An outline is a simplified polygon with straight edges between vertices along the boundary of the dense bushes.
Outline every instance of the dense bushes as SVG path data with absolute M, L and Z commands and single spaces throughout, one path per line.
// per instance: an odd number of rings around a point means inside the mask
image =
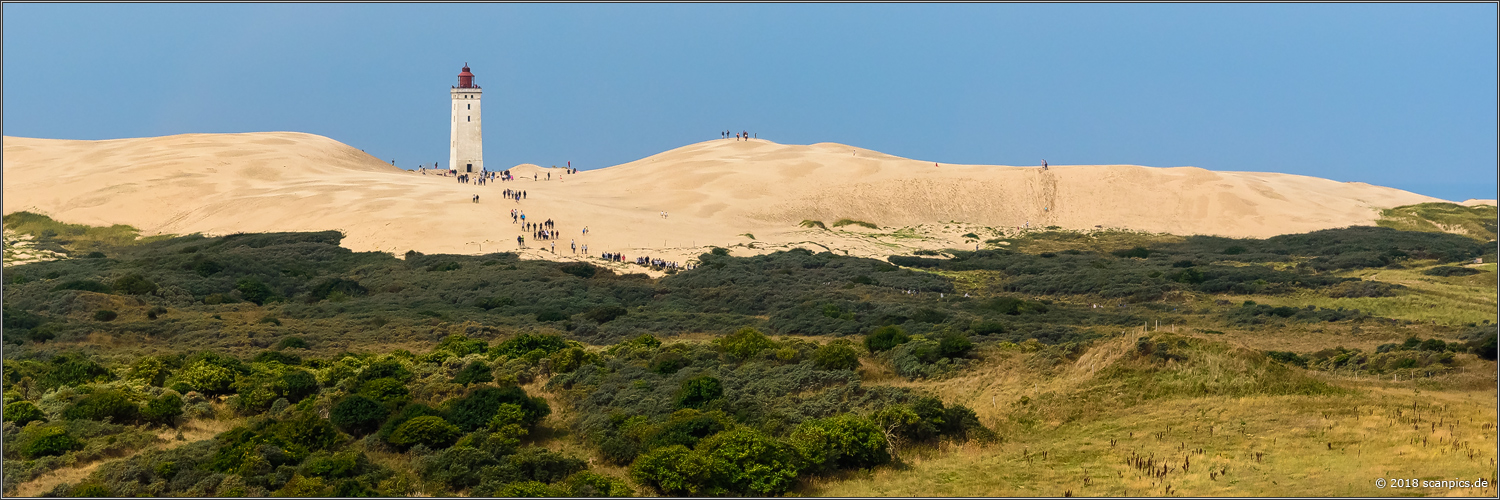
M 73 403 L 63 410 L 62 417 L 71 420 L 83 419 L 101 421 L 108 421 L 125 424 L 132 423 L 140 416 L 140 407 L 135 403 L 123 392 L 115 390 L 101 390 L 88 395 Z
M 1263 324 L 1278 319 L 1288 319 L 1305 322 L 1330 322 L 1350 320 L 1361 320 L 1369 316 L 1358 310 L 1334 309 L 1319 308 L 1315 306 L 1308 306 L 1304 308 L 1285 306 L 1274 307 L 1247 300 L 1241 307 L 1230 310 L 1226 316 L 1231 323 L 1239 325 L 1252 325 Z
M 892 326 L 888 325 L 877 329 L 865 337 L 864 343 L 866 348 L 871 352 L 877 352 L 886 351 L 911 340 L 911 338 L 903 329 L 898 326 Z
M 3 409 L 3 418 L 5 422 L 13 423 L 15 426 L 23 427 L 28 423 L 34 421 L 40 421 L 44 422 L 47 420 L 45 415 L 36 405 L 29 401 L 15 401 L 5 405 Z
M 331 422 L 341 430 L 355 436 L 361 436 L 377 430 L 389 414 L 386 407 L 369 398 L 356 394 L 344 398 L 331 408 L 330 415 Z

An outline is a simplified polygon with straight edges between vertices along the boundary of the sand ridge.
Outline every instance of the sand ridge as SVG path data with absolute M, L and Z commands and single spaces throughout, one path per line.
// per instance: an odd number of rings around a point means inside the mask
M 1159 168 L 1129 165 L 1054 165 L 1045 170 L 1031 166 L 959 165 L 905 158 L 842 144 L 783 145 L 766 140 L 708 140 L 611 167 L 564 175 L 565 169 L 526 164 L 512 167 L 517 180 L 480 185 L 458 183 L 451 177 L 400 170 L 351 146 L 318 135 L 289 132 L 198 134 L 96 141 L 4 137 L 4 213 L 31 210 L 70 223 L 132 225 L 150 234 L 344 230 L 344 246 L 359 251 L 473 254 L 517 250 L 516 235 L 526 236 L 528 257 L 571 259 L 570 241 L 589 245 L 591 255 L 606 251 L 686 261 L 713 246 L 733 247 L 736 254 L 760 253 L 794 246 L 876 257 L 922 249 L 967 248 L 976 243 L 960 235 L 971 232 L 985 239 L 1024 227 L 1119 228 L 1155 232 L 1257 237 L 1373 223 L 1381 208 L 1443 200 L 1391 188 L 1287 174 L 1213 171 L 1192 167 Z M 525 210 L 529 221 L 554 220 L 562 237 L 555 253 L 510 221 L 510 209 Z M 516 203 L 500 196 L 504 189 L 526 189 L 528 198 Z M 878 224 L 879 230 L 831 224 L 845 218 Z M 822 220 L 829 230 L 800 227 L 802 220 Z

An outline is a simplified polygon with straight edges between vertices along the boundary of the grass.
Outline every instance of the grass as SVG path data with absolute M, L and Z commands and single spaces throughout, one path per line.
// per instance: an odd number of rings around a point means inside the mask
M 1477 275 L 1454 277 L 1434 277 L 1421 274 L 1421 269 L 1371 269 L 1341 273 L 1345 276 L 1402 285 L 1408 288 L 1407 292 L 1391 297 L 1359 298 L 1331 298 L 1312 292 L 1306 292 L 1284 296 L 1258 296 L 1254 298 L 1257 302 L 1275 306 L 1300 306 L 1313 305 L 1324 308 L 1342 308 L 1357 309 L 1380 317 L 1452 325 L 1474 323 L 1495 319 L 1497 315 L 1496 275 L 1492 267 Z
M 873 223 L 845 218 L 842 218 L 832 224 L 835 227 L 840 227 L 850 225 L 854 225 L 871 229 L 879 229 L 879 226 Z
M 1482 205 L 1470 207 L 1449 203 L 1425 203 L 1382 210 L 1378 225 L 1400 230 L 1431 232 L 1445 232 L 1463 235 L 1481 241 L 1490 241 L 1496 238 L 1497 210 L 1495 206 Z
M 85 253 L 113 246 L 125 246 L 171 238 L 169 234 L 142 238 L 136 228 L 126 225 L 117 224 L 109 227 L 99 227 L 58 222 L 46 216 L 24 211 L 4 215 L 3 220 L 6 230 L 35 237 L 38 248 L 67 253 Z
M 804 220 L 798 224 L 800 227 L 810 228 L 827 229 L 826 225 L 822 221 L 812 220 Z
M 981 366 L 956 378 L 930 382 L 909 382 L 878 375 L 876 368 L 861 368 L 867 382 L 928 388 L 947 401 L 968 405 L 1004 437 L 1001 443 L 983 446 L 946 444 L 909 451 L 906 466 L 814 479 L 794 492 L 815 496 L 1393 496 L 1408 494 L 1447 494 L 1447 490 L 1378 489 L 1373 482 L 1376 477 L 1494 479 L 1495 363 L 1466 356 L 1471 370 L 1434 379 L 1396 382 L 1335 376 L 1292 369 L 1244 383 L 1241 393 L 1187 397 L 1184 390 L 1139 402 L 1129 400 L 1151 391 L 1137 383 L 1121 383 L 1120 368 L 1143 368 L 1131 356 L 1133 336 L 1099 343 L 1075 361 L 1052 367 L 1037 367 L 1046 351 L 990 350 Z M 1222 377 L 1256 373 L 1254 355 L 1222 343 L 1191 338 L 1188 361 L 1157 366 L 1156 376 L 1191 385 Z M 1316 381 L 1333 391 L 1322 394 L 1298 394 L 1276 389 L 1287 380 Z M 1493 488 L 1453 491 L 1463 495 L 1495 495 Z

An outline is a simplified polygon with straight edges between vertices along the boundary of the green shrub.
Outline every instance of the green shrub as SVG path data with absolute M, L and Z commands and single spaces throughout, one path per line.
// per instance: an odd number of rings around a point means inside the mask
M 94 320 L 104 322 L 112 321 L 119 316 L 116 312 L 109 310 L 99 310 L 94 313 L 93 318 Z
M 886 439 L 881 429 L 869 418 L 846 414 L 824 419 L 811 419 L 802 422 L 791 435 L 790 440 L 810 469 L 816 472 L 825 472 L 841 469 L 862 469 L 884 464 L 890 461 Z
M 967 356 L 973 347 L 973 343 L 966 337 L 960 334 L 949 334 L 941 337 L 939 343 L 938 349 L 939 353 L 942 357 L 955 358 Z
M 15 401 L 5 405 L 3 411 L 3 417 L 6 422 L 12 423 L 18 427 L 25 427 L 27 423 L 34 421 L 47 422 L 46 416 L 33 402 L 24 401 Z
M 133 295 L 143 295 L 152 293 L 158 290 L 158 285 L 138 273 L 130 273 L 117 279 L 113 284 L 113 289 L 118 292 Z
M 728 471 L 721 486 L 731 495 L 773 496 L 782 494 L 790 490 L 795 481 L 798 470 L 796 453 L 792 447 L 754 429 L 743 427 L 712 436 L 700 442 L 695 451 L 704 454 L 710 461 L 716 463 Z
M 871 333 L 865 337 L 864 342 L 867 349 L 872 353 L 890 350 L 896 346 L 910 341 L 910 337 L 901 327 L 894 325 L 888 325 L 876 329 Z
M 824 370 L 852 370 L 859 366 L 859 354 L 850 341 L 843 339 L 839 339 L 822 346 L 815 350 L 812 355 L 815 365 Z
M 1467 276 L 1481 273 L 1481 270 L 1472 268 L 1453 266 L 1437 266 L 1423 271 L 1422 274 L 1430 276 L 1448 277 L 1461 276 Z
M 278 351 L 263 351 L 255 356 L 251 361 L 261 363 L 274 362 L 289 366 L 294 366 L 299 365 L 303 362 L 299 356 Z
M 543 322 L 564 321 L 568 319 L 568 316 L 564 313 L 558 310 L 548 309 L 537 313 L 535 317 L 537 322 Z
M 70 435 L 63 427 L 44 427 L 34 431 L 26 430 L 21 432 L 19 451 L 22 456 L 33 459 L 48 456 L 58 456 L 70 451 L 83 449 L 84 443 Z
M 557 335 L 522 333 L 515 337 L 502 342 L 491 348 L 489 353 L 490 357 L 508 356 L 514 358 L 522 357 L 535 350 L 542 350 L 545 356 L 569 347 L 566 341 Z
M 409 396 L 410 392 L 406 384 L 394 378 L 387 377 L 370 380 L 361 384 L 359 389 L 358 394 L 383 403 L 404 400 Z
M 101 390 L 90 394 L 71 404 L 63 410 L 61 414 L 63 418 L 71 420 L 84 420 L 107 421 L 119 424 L 126 424 L 133 423 L 140 415 L 140 407 L 133 402 L 125 393 L 115 390 Z
M 625 308 L 617 306 L 605 306 L 592 309 L 585 314 L 585 318 L 590 319 L 598 323 L 603 324 L 628 314 L 628 312 Z
M 614 477 L 584 470 L 576 473 L 562 481 L 559 485 L 563 496 L 586 498 L 591 497 L 630 497 L 637 496 L 627 483 L 620 479 Z
M 592 278 L 598 272 L 598 268 L 585 263 L 570 263 L 559 266 L 559 270 L 565 273 L 585 279 Z
M 292 336 L 281 339 L 275 348 L 279 349 L 285 349 L 292 348 L 305 349 L 309 347 L 306 341 L 300 337 Z
M 465 366 L 453 377 L 453 382 L 467 387 L 470 383 L 480 383 L 489 382 L 494 380 L 490 366 L 482 361 L 474 361 Z
M 178 394 L 166 393 L 157 398 L 150 401 L 140 412 L 141 419 L 151 424 L 164 425 L 175 425 L 176 418 L 183 414 L 184 402 Z
M 369 398 L 357 394 L 348 396 L 340 400 L 330 411 L 330 420 L 337 427 L 347 433 L 356 436 L 362 436 L 373 432 L 379 428 L 389 414 L 389 410 L 383 405 Z
M 714 400 L 721 398 L 723 394 L 722 382 L 717 378 L 712 376 L 705 375 L 684 380 L 677 396 L 677 402 L 680 407 L 691 408 L 701 408 Z
M 318 392 L 318 383 L 315 375 L 305 370 L 293 369 L 282 373 L 273 384 L 276 394 L 295 403 Z
M 75 280 L 62 283 L 53 288 L 54 291 L 63 290 L 76 290 L 100 293 L 110 293 L 112 288 L 102 283 L 91 280 Z
M 329 489 L 322 478 L 316 477 L 309 478 L 299 474 L 292 477 L 279 489 L 270 496 L 275 497 L 307 498 L 310 497 L 321 497 L 329 495 Z
M 649 361 L 649 369 L 653 372 L 663 375 L 670 375 L 675 373 L 682 368 L 690 365 L 691 361 L 686 358 L 680 353 L 676 351 L 667 350 L 659 353 Z
M 481 480 L 481 469 L 499 464 L 494 456 L 476 448 L 459 445 L 419 460 L 415 467 L 423 480 L 443 485 L 448 491 L 461 491 L 478 485 Z
M 368 295 L 368 290 L 357 281 L 338 278 L 328 278 L 313 286 L 308 295 L 308 302 L 315 302 L 328 299 L 335 296 L 350 297 L 358 297 Z
M 759 331 L 753 328 L 747 327 L 739 330 L 732 334 L 716 340 L 728 355 L 741 360 L 749 359 L 765 349 L 775 347 L 775 342 Z
M 854 225 L 864 227 L 871 229 L 877 229 L 880 227 L 873 223 L 845 218 L 835 221 L 832 225 L 835 227 L 840 227 L 848 225 Z
M 244 299 L 257 305 L 262 305 L 278 298 L 277 294 L 269 286 L 262 282 L 257 278 L 241 278 L 236 283 L 236 288 Z
M 515 301 L 510 297 L 488 297 L 474 300 L 474 305 L 487 311 L 498 308 L 507 307 L 515 305 Z
M 76 497 L 110 497 L 114 496 L 111 490 L 107 487 L 98 483 L 89 482 L 80 484 L 73 488 L 71 496 Z
M 586 364 L 598 364 L 602 363 L 601 357 L 596 353 L 591 352 L 579 347 L 570 347 L 570 348 L 559 351 L 548 357 L 551 362 L 551 368 L 554 373 L 569 373 Z
M 399 360 L 390 358 L 386 358 L 372 363 L 361 370 L 357 378 L 360 382 L 382 378 L 391 378 L 403 383 L 411 381 L 414 376 L 410 370 Z
M 476 389 L 468 395 L 453 402 L 448 419 L 465 432 L 471 432 L 486 425 L 504 403 L 515 404 L 523 410 L 525 418 L 521 425 L 529 430 L 551 413 L 550 407 L 542 397 L 529 397 L 524 390 L 513 385 L 501 388 L 491 387 L 483 387 Z
M 41 387 L 46 390 L 66 386 L 77 386 L 92 382 L 111 380 L 114 376 L 108 369 L 79 353 L 65 353 L 55 357 L 48 363 L 46 373 L 41 379 Z
M 1151 250 L 1138 246 L 1129 249 L 1117 250 L 1111 252 L 1112 255 L 1122 258 L 1147 258 L 1152 253 Z
M 663 495 L 674 496 L 708 496 L 725 494 L 717 483 L 730 473 L 723 465 L 713 463 L 701 454 L 695 454 L 685 446 L 675 445 L 655 449 L 642 454 L 634 460 L 630 467 L 631 476 L 642 484 L 655 490 Z
M 202 360 L 191 365 L 179 375 L 179 379 L 195 390 L 206 395 L 215 395 L 228 393 L 235 380 L 235 375 L 234 371 L 206 360 Z
M 420 416 L 411 419 L 397 427 L 390 437 L 390 443 L 399 447 L 406 448 L 419 444 L 434 449 L 441 449 L 452 445 L 462 433 L 459 428 L 436 416 Z
M 464 335 L 456 334 L 445 337 L 438 345 L 435 349 L 449 352 L 459 357 L 486 352 L 489 346 L 485 340 L 471 339 Z

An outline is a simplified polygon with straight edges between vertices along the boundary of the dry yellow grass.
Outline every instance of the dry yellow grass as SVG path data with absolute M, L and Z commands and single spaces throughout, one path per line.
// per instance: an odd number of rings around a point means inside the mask
M 796 494 L 823 496 L 1351 496 L 1452 495 L 1495 496 L 1496 488 L 1464 490 L 1404 490 L 1375 487 L 1376 478 L 1479 479 L 1495 480 L 1495 363 L 1466 357 L 1467 370 L 1413 382 L 1307 374 L 1347 391 L 1345 395 L 1272 395 L 1154 399 L 1145 404 L 1090 407 L 1090 414 L 1073 420 L 1062 407 L 1027 413 L 1026 406 L 1040 404 L 1042 394 L 1082 394 L 1097 370 L 1128 356 L 1134 337 L 1101 342 L 1074 362 L 1041 370 L 1026 367 L 1034 355 L 1016 351 L 986 351 L 986 361 L 958 377 L 941 381 L 915 382 L 888 379 L 879 383 L 928 389 L 948 402 L 966 404 L 1003 435 L 1003 443 L 984 446 L 944 444 L 910 451 L 905 465 L 805 481 Z M 1026 423 L 1022 415 L 1042 415 L 1041 421 Z M 1244 367 L 1223 366 L 1229 372 L 1243 371 Z M 1132 457 L 1150 464 L 1131 464 Z
M 133 453 L 136 454 L 155 449 L 167 450 L 193 442 L 210 439 L 243 423 L 246 419 L 240 418 L 219 420 L 191 420 L 184 423 L 176 429 L 163 429 L 156 433 L 161 441 Z M 75 484 L 85 479 L 102 464 L 125 458 L 119 457 L 80 464 L 55 470 L 22 484 L 16 486 L 15 497 L 34 497 L 47 492 L 62 483 Z M 183 439 L 176 439 L 180 432 Z

